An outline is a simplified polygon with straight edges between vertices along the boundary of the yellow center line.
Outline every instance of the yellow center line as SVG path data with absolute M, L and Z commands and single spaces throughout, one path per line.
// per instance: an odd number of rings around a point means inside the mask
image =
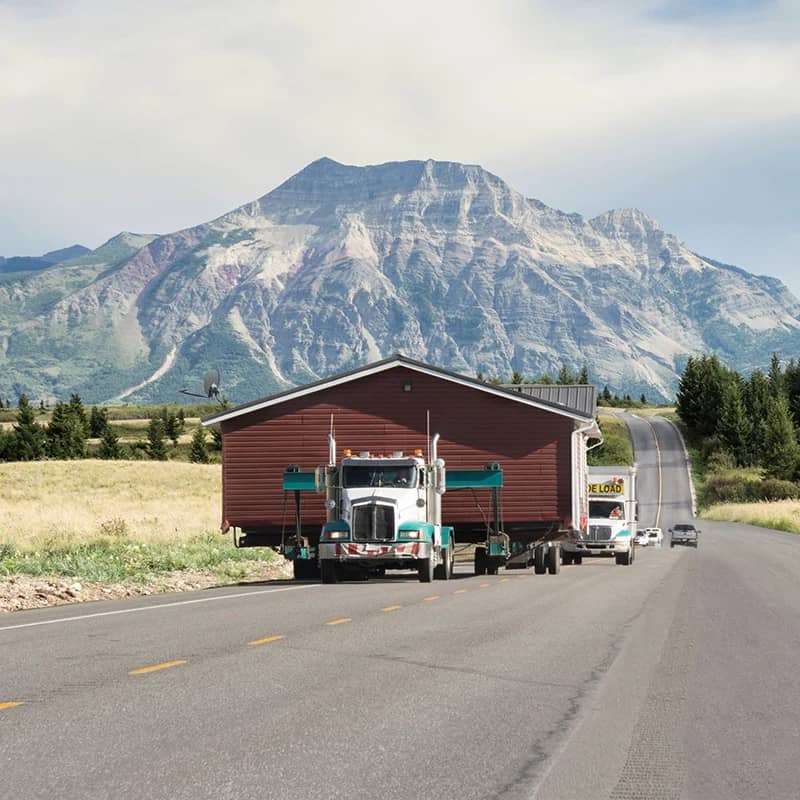
M 397 610 L 402 608 L 402 606 L 400 605 L 391 605 L 393 606 L 389 606 L 382 608 L 382 611 L 387 612 L 389 612 Z
M 437 600 L 440 599 L 440 595 L 431 595 L 433 596 L 428 596 L 424 598 L 424 600 L 429 601 Z
M 660 448 L 655 428 L 651 420 L 648 419 L 647 422 L 651 429 L 653 435 L 657 458 L 658 480 L 658 491 L 657 510 L 655 522 L 655 527 L 660 527 L 660 521 L 662 510 L 662 490 L 663 486 L 662 473 L 662 460 Z
M 491 586 L 491 584 L 489 583 L 483 583 L 479 585 L 479 588 L 487 588 Z
M 452 593 L 455 594 L 465 593 L 468 591 L 465 589 L 458 589 L 460 590 L 456 590 Z
M 280 640 L 286 637 L 282 635 L 275 635 L 255 640 L 249 642 L 250 645 L 260 645 Z
M 173 667 L 187 663 L 186 660 L 175 660 L 167 662 L 130 671 L 129 675 L 137 675 L 144 674 Z
M 18 706 L 22 704 L 21 702 L 15 702 L 12 701 L 8 702 L 0 703 L 0 710 L 12 708 Z
M 500 579 L 500 582 L 506 582 L 510 581 L 510 578 L 505 577 Z
M 351 622 L 353 620 L 350 618 L 340 618 L 328 622 L 325 624 L 330 625 L 337 625 Z

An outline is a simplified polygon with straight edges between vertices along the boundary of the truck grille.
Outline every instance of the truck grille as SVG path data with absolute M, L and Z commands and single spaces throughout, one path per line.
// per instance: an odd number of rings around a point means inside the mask
M 589 528 L 588 538 L 594 541 L 611 540 L 612 530 L 611 526 L 597 525 L 590 525 Z
M 353 523 L 352 530 L 354 541 L 380 541 L 395 540 L 394 507 L 370 503 L 353 506 Z

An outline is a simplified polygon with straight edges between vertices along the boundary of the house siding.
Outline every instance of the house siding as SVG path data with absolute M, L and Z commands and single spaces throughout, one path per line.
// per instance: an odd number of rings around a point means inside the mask
M 401 367 L 397 367 L 254 411 L 223 422 L 223 521 L 245 530 L 294 531 L 294 497 L 282 490 L 283 471 L 291 464 L 308 471 L 328 461 L 327 435 L 333 422 L 339 457 L 343 450 L 380 452 L 426 450 L 426 426 L 429 413 L 431 434 L 440 433 L 438 452 L 450 469 L 479 469 L 494 460 L 503 467 L 502 513 L 504 527 L 571 525 L 570 479 L 572 418 Z M 492 508 L 490 492 L 465 490 L 447 492 L 443 499 L 442 521 L 462 531 L 483 528 Z M 302 497 L 304 530 L 316 531 L 325 519 L 322 497 L 306 492 Z M 403 391 L 404 382 L 411 381 L 412 391 Z

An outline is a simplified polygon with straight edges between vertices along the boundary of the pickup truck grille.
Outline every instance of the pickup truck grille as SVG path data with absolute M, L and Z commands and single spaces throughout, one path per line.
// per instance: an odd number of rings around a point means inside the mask
M 394 507 L 372 503 L 353 505 L 353 520 L 352 531 L 353 539 L 357 541 L 389 541 L 395 539 Z
M 588 538 L 594 541 L 607 540 L 611 540 L 612 530 L 611 526 L 597 525 L 590 525 L 589 528 Z

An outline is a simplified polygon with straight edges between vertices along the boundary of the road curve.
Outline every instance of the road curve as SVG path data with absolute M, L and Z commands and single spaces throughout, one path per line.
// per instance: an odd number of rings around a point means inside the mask
M 564 568 L 558 576 L 511 572 L 478 578 L 461 571 L 453 581 L 420 585 L 412 575 L 337 585 L 274 583 L 26 612 L 0 616 L 0 751 L 4 795 L 22 800 L 66 796 L 85 798 L 287 798 L 441 799 L 534 798 L 538 800 L 795 798 L 800 775 L 797 761 L 800 701 L 797 679 L 800 549 L 798 537 L 739 526 L 704 523 L 699 549 L 642 548 L 630 568 L 600 558 Z M 639 467 L 642 514 L 661 514 L 662 527 L 692 515 L 680 438 L 668 423 L 631 421 Z

